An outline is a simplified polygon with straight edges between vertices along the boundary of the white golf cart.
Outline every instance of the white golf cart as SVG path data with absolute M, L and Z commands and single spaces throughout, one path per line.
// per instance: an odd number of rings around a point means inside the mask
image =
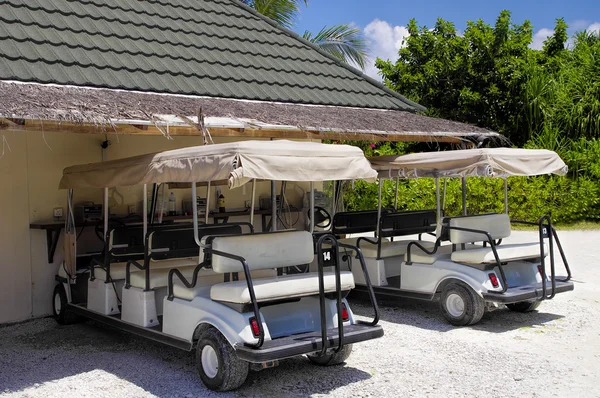
M 503 303 L 512 310 L 522 312 L 534 310 L 544 300 L 552 299 L 556 294 L 573 290 L 570 270 L 560 242 L 548 216 L 541 217 L 536 223 L 510 220 L 508 214 L 506 177 L 551 174 L 565 175 L 568 167 L 553 151 L 500 148 L 410 154 L 402 156 L 385 156 L 370 159 L 373 166 L 379 173 L 379 210 L 373 211 L 335 213 L 332 230 L 336 235 L 372 232 L 374 237 L 345 238 L 339 241 L 358 246 L 362 250 L 373 287 L 378 297 L 406 297 L 430 300 L 439 299 L 442 314 L 453 325 L 472 325 L 479 321 L 487 308 L 492 309 Z M 436 178 L 437 210 L 399 212 L 381 208 L 381 187 L 385 178 Z M 505 214 L 466 215 L 466 179 L 470 176 L 505 178 L 504 200 Z M 440 202 L 440 178 L 462 177 L 463 187 L 463 215 L 458 217 L 443 217 Z M 529 224 L 538 228 L 538 239 L 530 242 L 512 243 L 506 240 L 511 236 L 511 223 Z M 349 264 L 354 274 L 358 292 L 370 290 L 360 272 L 360 268 L 351 266 L 352 256 L 342 253 L 338 261 Z M 567 273 L 567 277 L 556 277 L 554 246 L 557 246 Z M 418 233 L 418 240 L 405 238 Z M 428 240 L 424 238 L 431 235 L 435 238 Z
M 281 359 L 306 354 L 312 362 L 322 365 L 340 364 L 350 355 L 352 344 L 383 336 L 383 329 L 377 325 L 378 311 L 373 293 L 374 321 L 368 322 L 356 321 L 344 297 L 354 286 L 354 274 L 337 268 L 332 272 L 323 272 L 323 266 L 316 273 L 284 274 L 286 268 L 310 264 L 324 242 L 348 250 L 354 250 L 348 245 L 338 244 L 332 236 L 322 236 L 315 245 L 311 231 L 290 230 L 253 233 L 254 202 L 249 210 L 250 223 L 208 224 L 208 204 L 205 223 L 198 222 L 198 208 L 192 205 L 193 223 L 157 225 L 148 223 L 146 184 L 167 183 L 189 183 L 194 204 L 199 182 L 206 185 L 227 182 L 231 190 L 253 181 L 253 203 L 256 180 L 311 181 L 311 192 L 315 181 L 357 179 L 374 179 L 377 175 L 359 148 L 304 142 L 278 141 L 247 141 L 187 148 L 105 162 L 70 167 L 65 170 L 59 187 L 68 189 L 68 218 L 66 224 L 65 263 L 59 268 L 53 302 L 55 317 L 59 323 L 71 323 L 78 317 L 89 318 L 144 337 L 188 351 L 195 348 L 199 375 L 208 388 L 219 391 L 233 390 L 243 384 L 250 369 L 260 369 L 273 366 Z M 72 193 L 75 188 L 104 188 L 104 228 L 105 246 L 102 257 L 84 264 L 77 255 Z M 143 185 L 143 223 L 110 227 L 108 211 L 108 187 Z

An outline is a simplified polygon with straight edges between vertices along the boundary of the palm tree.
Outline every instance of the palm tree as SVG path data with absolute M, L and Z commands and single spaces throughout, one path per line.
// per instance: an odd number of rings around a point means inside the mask
M 360 29 L 349 24 L 342 24 L 329 27 L 325 27 L 315 35 L 311 32 L 305 31 L 302 37 L 308 41 L 316 45 L 322 50 L 332 55 L 343 62 L 356 65 L 363 69 L 367 60 L 368 55 L 367 48 L 367 42 L 364 38 Z M 284 27 L 291 29 L 300 10 L 301 3 L 308 6 L 308 0 L 240 0 L 245 4 L 253 8 L 259 13 L 270 18 Z

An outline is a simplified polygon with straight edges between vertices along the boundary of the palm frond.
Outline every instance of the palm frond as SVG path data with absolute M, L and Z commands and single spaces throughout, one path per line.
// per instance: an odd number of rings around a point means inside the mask
M 286 28 L 290 28 L 292 27 L 299 12 L 299 8 L 301 3 L 308 5 L 308 0 L 257 0 L 247 1 L 241 0 L 246 4 L 253 8 L 259 13 L 273 20 Z
M 364 69 L 368 56 L 367 48 L 368 44 L 359 28 L 348 24 L 342 24 L 329 27 L 324 27 L 315 35 L 308 31 L 304 31 L 303 38 L 318 46 L 324 51 L 334 56 L 343 62 L 351 64 L 353 63 Z

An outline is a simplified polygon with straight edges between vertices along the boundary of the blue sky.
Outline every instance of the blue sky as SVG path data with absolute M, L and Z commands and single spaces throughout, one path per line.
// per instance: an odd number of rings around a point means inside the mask
M 481 18 L 492 25 L 500 11 L 505 8 L 511 11 L 513 22 L 520 23 L 529 18 L 534 27 L 534 47 L 540 47 L 545 37 L 551 34 L 556 18 L 563 17 L 570 26 L 571 31 L 586 29 L 600 30 L 600 0 L 542 1 L 523 0 L 497 1 L 467 0 L 415 2 L 392 0 L 309 0 L 309 6 L 303 9 L 294 29 L 299 33 L 309 30 L 316 32 L 326 25 L 345 23 L 353 23 L 362 29 L 371 43 L 372 57 L 393 58 L 406 34 L 404 27 L 411 18 L 416 18 L 420 25 L 432 26 L 438 17 L 454 22 L 458 30 L 464 30 L 467 21 Z M 372 76 L 376 71 L 371 67 L 365 71 Z

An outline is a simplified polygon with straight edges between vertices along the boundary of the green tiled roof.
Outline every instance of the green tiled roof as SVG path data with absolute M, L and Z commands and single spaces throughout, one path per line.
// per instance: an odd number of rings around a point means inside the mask
M 416 111 L 423 108 L 318 50 L 291 32 L 281 28 L 234 0 L 0 0 L 0 80 L 59 84 L 240 99 Z

